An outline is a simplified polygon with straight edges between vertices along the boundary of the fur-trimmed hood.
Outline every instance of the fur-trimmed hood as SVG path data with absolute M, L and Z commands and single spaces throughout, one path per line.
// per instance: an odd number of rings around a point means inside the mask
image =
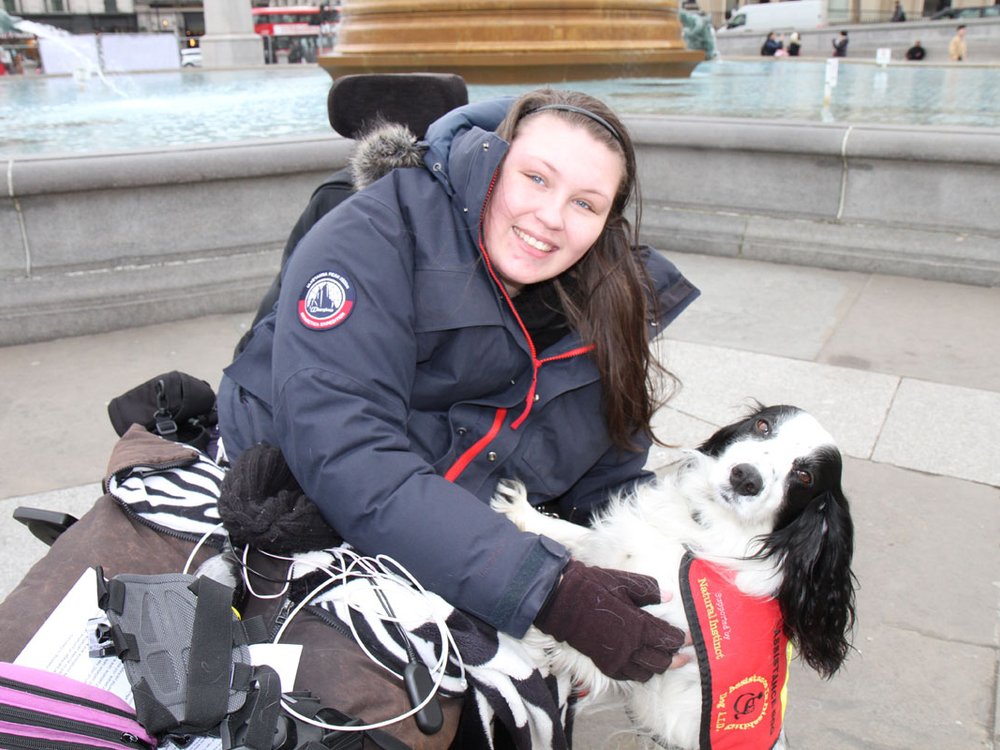
M 426 166 L 447 185 L 447 175 L 437 165 L 447 162 L 452 141 L 460 134 L 476 127 L 492 132 L 499 125 L 513 101 L 510 96 L 462 106 L 446 114 L 429 126 L 425 140 L 421 141 L 404 125 L 382 121 L 375 122 L 364 137 L 359 139 L 355 150 L 349 161 L 352 180 L 357 190 L 362 189 L 396 168 Z
M 358 140 L 356 148 L 349 160 L 352 181 L 356 190 L 361 190 L 396 168 L 401 167 L 420 167 L 423 163 L 422 157 L 427 148 L 425 144 L 420 144 L 414 134 L 405 125 L 380 121 L 362 138 Z

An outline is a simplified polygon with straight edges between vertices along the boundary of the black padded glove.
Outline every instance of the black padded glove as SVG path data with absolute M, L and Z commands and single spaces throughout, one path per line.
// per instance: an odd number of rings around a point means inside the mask
M 639 608 L 660 602 L 659 585 L 649 576 L 586 565 L 571 559 L 552 595 L 537 615 L 534 623 L 540 630 L 568 644 L 590 658 L 602 672 L 613 679 L 643 682 L 668 669 L 677 650 L 684 644 L 685 633 Z

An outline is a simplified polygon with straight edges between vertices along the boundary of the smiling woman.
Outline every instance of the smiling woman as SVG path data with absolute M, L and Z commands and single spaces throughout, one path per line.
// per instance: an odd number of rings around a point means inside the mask
M 621 147 L 596 142 L 588 132 L 563 120 L 555 111 L 543 112 L 536 111 L 520 123 L 519 134 L 524 137 L 515 139 L 491 199 L 484 226 L 485 243 L 494 268 L 508 292 L 514 296 L 523 286 L 558 276 L 579 261 L 595 242 L 603 230 L 618 188 L 625 176 Z M 574 158 L 580 153 L 588 153 L 589 159 Z M 619 174 L 618 185 L 608 178 Z
M 659 597 L 641 580 L 629 596 L 614 595 L 616 628 L 603 621 L 595 603 L 622 589 L 620 577 L 581 566 L 568 572 L 565 548 L 517 530 L 487 505 L 501 477 L 523 478 L 531 499 L 582 523 L 612 491 L 648 478 L 642 469 L 652 439 L 650 420 L 661 395 L 649 337 L 676 317 L 699 294 L 662 255 L 636 245 L 636 224 L 624 215 L 637 192 L 634 147 L 625 125 L 603 102 L 586 94 L 545 89 L 525 94 L 510 106 L 489 101 L 456 110 L 430 127 L 422 167 L 393 170 L 326 215 L 301 241 L 287 264 L 276 308 L 258 323 L 246 347 L 227 370 L 219 391 L 220 430 L 234 473 L 257 462 L 257 444 L 277 445 L 305 494 L 344 539 L 371 554 L 387 554 L 410 570 L 424 586 L 498 630 L 520 637 L 532 622 L 592 655 L 610 677 L 644 679 L 667 668 L 684 637 L 639 609 Z M 351 705 L 343 695 L 349 713 L 379 717 L 379 705 Z M 334 286 L 327 305 L 315 315 L 309 301 Z M 439 746 L 446 746 L 455 726 L 447 725 Z M 359 150 L 384 137 L 376 131 Z

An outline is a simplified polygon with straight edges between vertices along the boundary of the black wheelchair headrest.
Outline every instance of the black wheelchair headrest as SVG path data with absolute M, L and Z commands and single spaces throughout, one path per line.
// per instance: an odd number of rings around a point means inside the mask
M 468 91 L 464 80 L 460 75 L 429 73 L 385 73 L 348 75 L 336 79 L 330 89 L 328 96 L 328 113 L 330 124 L 338 134 L 353 139 L 362 135 L 378 120 L 406 125 L 418 139 L 423 138 L 428 126 L 444 114 L 468 103 Z

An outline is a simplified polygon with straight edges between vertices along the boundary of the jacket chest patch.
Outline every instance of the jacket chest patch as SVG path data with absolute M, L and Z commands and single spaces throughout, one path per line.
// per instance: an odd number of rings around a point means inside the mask
M 751 597 L 737 590 L 729 571 L 694 557 L 688 552 L 681 564 L 680 586 L 702 676 L 702 711 L 701 748 L 719 750 L 731 748 L 765 750 L 774 746 L 780 734 L 786 701 L 789 649 L 777 600 Z
M 344 322 L 352 312 L 355 302 L 355 292 L 352 284 L 343 276 L 332 271 L 325 271 L 315 275 L 308 281 L 299 297 L 298 308 L 298 317 L 303 326 L 315 330 L 326 330 L 337 326 Z

